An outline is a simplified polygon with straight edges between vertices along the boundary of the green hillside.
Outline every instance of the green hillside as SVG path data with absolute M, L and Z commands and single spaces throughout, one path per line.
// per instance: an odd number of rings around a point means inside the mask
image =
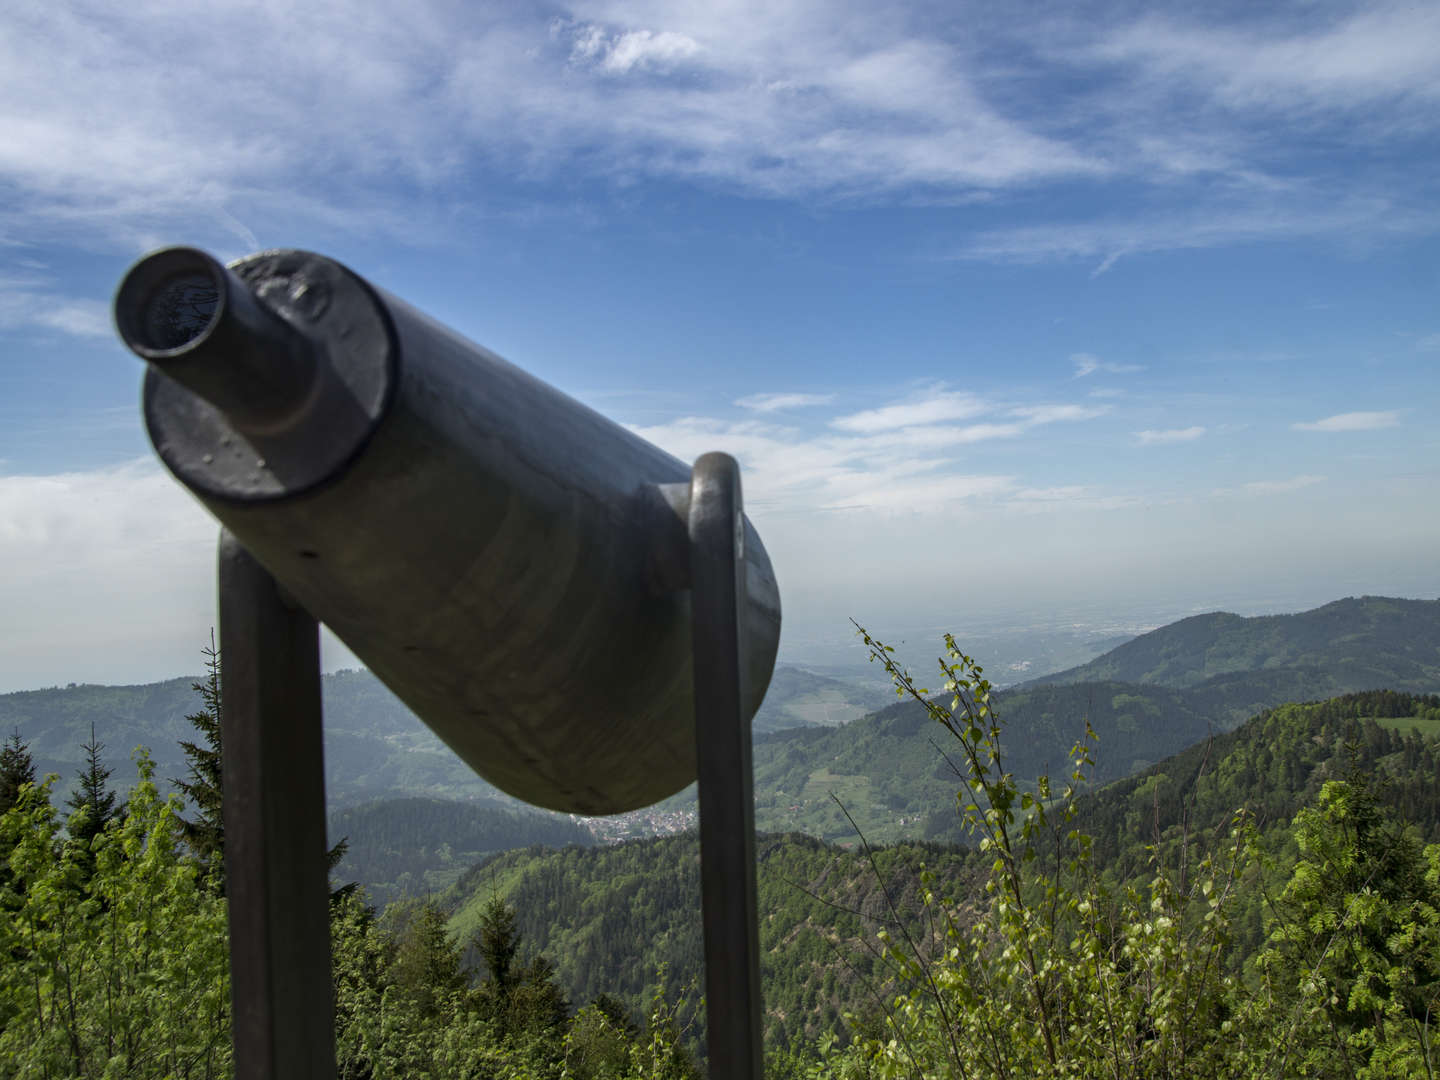
M 1191 866 L 1225 842 L 1233 814 L 1243 806 L 1255 819 L 1272 863 L 1265 877 L 1248 878 L 1236 900 L 1237 963 L 1262 944 L 1263 888 L 1279 889 L 1297 857 L 1289 826 L 1298 810 L 1315 802 L 1322 783 L 1358 771 L 1379 781 L 1382 801 L 1433 839 L 1440 836 L 1440 745 L 1414 729 L 1440 725 L 1440 699 L 1376 691 L 1309 705 L 1285 705 L 1266 711 L 1235 730 L 1206 740 L 1137 774 L 1078 797 L 1075 825 L 1092 837 L 1096 871 L 1113 886 L 1148 882 L 1156 854 L 1169 867 L 1186 858 Z M 599 848 L 511 851 L 470 870 L 442 900 L 453 937 L 469 940 L 489 899 L 497 893 L 516 909 L 519 927 L 529 947 L 555 960 L 562 983 L 576 1005 L 609 990 L 635 1008 L 652 992 L 656 968 L 666 965 L 666 991 L 676 997 L 702 970 L 697 849 L 694 834 Z M 758 846 L 762 961 L 769 1045 L 782 1045 L 788 1036 L 834 1029 L 839 1011 L 868 1012 L 885 974 L 872 953 L 874 934 L 891 919 L 887 893 L 918 940 L 926 934 L 916 903 L 921 863 L 933 874 L 932 887 L 972 913 L 984 909 L 982 880 L 991 858 L 955 847 L 905 844 L 876 850 L 874 868 L 864 852 L 791 834 L 760 836 Z
M 459 941 L 471 940 L 486 904 L 497 891 L 515 910 L 518 928 L 530 951 L 550 957 L 573 1005 L 580 1006 L 605 993 L 616 995 L 638 1016 L 654 990 L 658 968 L 665 966 L 664 988 L 671 1000 L 688 997 L 687 1020 L 697 1023 L 703 971 L 697 837 L 692 833 L 604 847 L 514 851 L 496 857 L 467 872 L 441 902 L 451 913 L 449 929 Z M 921 864 L 952 882 L 975 882 L 979 863 L 967 852 L 906 844 L 876 852 L 879 879 L 866 856 L 799 835 L 757 836 L 761 963 L 765 992 L 767 1044 L 784 1045 L 794 1034 L 813 1038 L 825 1031 L 844 1033 L 841 1011 L 875 1011 L 880 967 L 873 952 L 874 929 L 892 921 L 886 890 L 902 920 L 915 924 Z
M 1236 808 L 1250 809 L 1262 830 L 1286 826 L 1301 807 L 1313 802 L 1323 784 L 1357 770 L 1379 782 L 1379 798 L 1433 840 L 1440 840 L 1440 748 L 1434 740 L 1440 729 L 1440 696 L 1371 691 L 1308 704 L 1285 704 L 1258 714 L 1239 728 L 1190 747 L 1164 761 L 1088 795 L 1080 802 L 1082 827 L 1093 836 L 1097 854 L 1123 876 L 1135 871 L 1147 844 L 1175 842 L 1184 828 L 1194 837 L 1226 828 Z
M 381 799 L 420 796 L 458 800 L 497 797 L 518 806 L 472 772 L 369 671 L 347 670 L 322 677 L 328 805 L 333 810 Z M 17 730 L 30 746 L 39 775 L 58 773 L 63 794 L 84 757 L 81 745 L 89 739 L 91 722 L 117 778 L 131 774 L 126 762 L 137 745 L 150 747 L 161 782 L 184 777 L 186 767 L 178 743 L 194 736 L 186 717 L 201 706 L 192 686 L 198 676 L 136 686 L 73 685 L 0 695 L 0 735 Z M 846 722 L 886 703 L 889 696 L 870 688 L 780 664 L 755 725 L 760 731 Z
M 871 841 L 883 842 L 948 834 L 957 783 L 938 730 L 919 704 L 906 701 L 838 729 L 793 731 L 755 739 L 754 751 L 757 824 L 764 829 L 802 831 L 830 840 L 856 839 L 846 811 Z M 1118 779 L 1204 737 L 1214 724 L 1209 715 L 1193 706 L 1184 693 L 1165 688 L 1104 683 L 998 692 L 995 707 L 1007 724 L 1007 769 L 1025 778 L 1062 765 L 1087 716 L 1101 738 L 1099 758 L 1101 779 Z
M 1328 672 L 1332 684 L 1348 691 L 1383 688 L 1424 692 L 1440 689 L 1440 602 L 1376 597 L 1345 598 L 1307 612 L 1246 618 L 1224 612 L 1190 617 L 1140 636 L 1088 663 L 1034 681 L 1049 684 L 1110 680 L 1186 688 L 1219 676 L 1286 668 Z
M 940 732 L 917 702 L 903 702 L 838 729 L 792 731 L 756 738 L 754 749 L 757 822 L 765 829 L 802 831 L 831 840 L 854 840 L 854 829 L 836 798 L 868 838 L 887 843 L 906 838 L 937 840 L 954 838 L 956 774 L 942 752 L 947 749 Z M 1061 772 L 1087 718 L 1098 738 L 1093 779 L 1100 784 L 1128 776 L 1268 708 L 1290 701 L 1313 700 L 1354 689 L 1324 670 L 1284 668 L 1219 676 L 1187 689 L 1119 682 L 1031 685 L 995 692 L 992 705 L 1004 722 L 1004 767 L 1020 779 Z
M 1301 614 L 1250 618 L 1218 613 L 1186 619 L 1125 643 L 1085 665 L 994 694 L 994 707 L 1005 722 L 1005 767 L 1022 779 L 1058 770 L 1088 719 L 1097 736 L 1094 779 L 1101 783 L 1130 775 L 1215 733 L 1226 732 L 1253 715 L 1287 702 L 1312 701 L 1383 687 L 1420 693 L 1440 689 L 1440 602 L 1367 597 L 1341 600 Z M 757 738 L 755 746 L 757 820 L 764 828 L 802 831 L 832 840 L 853 839 L 854 828 L 834 800 L 839 799 L 868 838 L 889 842 L 905 838 L 954 838 L 953 772 L 936 743 L 936 732 L 919 703 L 904 702 L 833 731 L 790 731 Z
M 81 745 L 89 739 L 91 722 L 117 778 L 132 775 L 127 763 L 134 748 L 143 744 L 151 750 L 161 782 L 185 777 L 186 766 L 178 742 L 195 736 L 186 716 L 200 708 L 200 697 L 192 689 L 195 678 L 178 678 L 155 684 L 132 686 L 75 685 L 0 695 L 0 732 L 18 731 L 29 744 L 39 775 L 58 773 L 63 793 L 84 757 Z M 322 677 L 327 797 L 331 809 L 388 797 L 423 795 L 456 798 L 496 797 L 499 793 L 465 766 L 369 672 L 343 671 Z
M 493 802 L 462 802 L 417 797 L 377 801 L 331 814 L 328 829 L 331 844 L 345 838 L 347 851 L 331 876 L 363 885 L 373 903 L 381 907 L 401 897 L 438 893 L 455 882 L 465 870 L 496 852 L 536 845 L 555 847 L 593 844 L 592 835 L 564 815 L 509 807 Z
M 82 684 L 0 695 L 0 731 L 7 735 L 17 730 L 28 743 L 39 777 L 51 772 L 61 775 L 61 791 L 68 787 L 71 775 L 85 760 L 81 745 L 89 740 L 93 722 L 97 738 L 106 745 L 108 758 L 117 776 L 129 776 L 133 770 L 125 766 L 132 750 L 141 743 L 154 749 L 161 778 L 184 775 L 179 740 L 193 738 L 193 729 L 184 717 L 200 708 L 200 698 L 192 689 L 193 678 L 181 678 L 153 684 L 132 686 L 106 686 Z

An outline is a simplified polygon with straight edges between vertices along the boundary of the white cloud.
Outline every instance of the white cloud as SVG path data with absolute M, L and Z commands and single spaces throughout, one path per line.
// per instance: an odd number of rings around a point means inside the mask
M 1077 260 L 1101 260 L 1097 273 L 1111 268 L 1120 257 L 1166 251 L 1207 249 L 1310 236 L 1354 237 L 1372 241 L 1377 236 L 1425 235 L 1440 230 L 1440 213 L 1422 203 L 1413 206 L 1396 201 L 1395 192 L 1364 193 L 1345 198 L 1326 188 L 1270 196 L 1265 193 L 1221 202 L 1197 200 L 1197 206 L 1141 216 L 1115 216 L 1080 222 L 1056 222 L 1035 226 L 1003 227 L 978 233 L 953 253 L 956 259 L 1023 264 Z
M 1017 407 L 1010 410 L 1009 415 L 1020 417 L 1032 425 L 1045 424 L 1061 421 L 1075 421 L 1095 418 L 1106 414 L 1109 410 L 1109 406 L 1084 406 L 1072 404 L 1045 405 Z
M 556 21 L 522 5 L 481 18 L 447 3 L 416 0 L 402 18 L 352 5 L 213 2 L 202 17 L 167 0 L 131 3 L 122 16 L 97 0 L 31 8 L 9 20 L 0 47 L 0 178 L 10 189 L 0 235 L 96 229 L 135 247 L 186 222 L 252 247 L 249 207 L 273 224 L 281 213 L 303 220 L 317 210 L 365 215 L 400 232 L 416 229 L 413 190 L 446 191 L 471 214 L 489 213 L 478 177 L 493 168 L 512 182 L 576 175 L 627 184 L 636 177 L 696 179 L 769 195 L 898 191 L 920 185 L 965 191 L 1106 171 L 1082 144 L 1040 132 L 981 91 L 964 49 L 908 29 L 888 14 L 801 4 L 730 7 L 575 3 Z
M 962 246 L 961 257 L 1009 260 L 1082 256 L 1108 266 L 1127 253 L 1375 227 L 1389 231 L 1437 226 L 1419 180 L 1404 174 L 1311 166 L 1315 145 L 1357 146 L 1433 136 L 1438 127 L 1436 13 L 1425 5 L 1389 5 L 1353 16 L 1249 17 L 1225 24 L 1199 10 L 1187 18 L 1033 14 L 1021 37 L 1010 20 L 977 16 L 944 27 L 917 11 L 813 3 L 666 5 L 647 0 L 574 0 L 556 17 L 522 6 L 475 13 L 439 1 L 416 0 L 399 20 L 380 8 L 214 0 L 200 17 L 172 0 L 136 0 L 121 14 L 97 0 L 13 12 L 0 43 L 0 180 L 8 188 L 0 239 L 64 232 L 138 247 L 184 227 L 251 249 L 268 241 L 254 223 L 300 222 L 337 231 L 365 219 L 368 228 L 445 238 L 445 228 L 414 213 L 416 188 L 477 219 L 501 211 L 499 187 L 478 181 L 493 170 L 513 183 L 579 175 L 624 186 L 639 178 L 681 179 L 768 196 L 957 201 L 1076 179 L 1144 184 L 1173 210 L 1097 223 L 1051 223 L 984 234 Z M 1295 184 L 1318 171 L 1328 179 L 1297 198 Z
M 1419 338 L 1415 344 L 1417 349 L 1423 351 L 1440 351 L 1440 333 L 1435 333 Z
M 734 403 L 738 406 L 757 412 L 766 413 L 828 404 L 834 401 L 835 394 L 791 393 L 760 393 L 740 398 Z
M 710 418 L 690 417 L 662 425 L 632 426 L 632 430 L 686 462 L 708 451 L 720 450 L 733 454 L 743 467 L 745 505 L 772 515 L 842 510 L 870 510 L 930 512 L 954 503 L 1007 490 L 1015 484 L 1010 476 L 965 474 L 944 452 L 946 448 L 974 441 L 963 429 L 921 427 L 862 436 L 811 435 L 794 428 L 757 421 L 729 422 Z
M 871 409 L 840 417 L 832 421 L 832 426 L 842 430 L 863 433 L 970 418 L 987 411 L 985 403 L 969 392 L 934 390 L 912 400 Z
M 108 305 L 101 301 L 62 295 L 54 291 L 54 283 L 47 278 L 33 273 L 0 279 L 0 329 L 41 328 L 79 337 L 111 337 L 113 332 Z
M 1059 510 L 1114 510 L 1134 508 L 1144 504 L 1144 500 L 1136 495 L 1104 493 L 1089 485 L 1063 485 L 1044 488 L 1023 488 L 1012 493 L 1005 504 L 1005 509 L 1015 512 L 1028 513 L 1053 512 Z
M 1012 438 L 1023 434 L 1026 429 L 1025 425 L 1013 423 L 979 423 L 963 426 L 922 425 L 868 435 L 867 442 L 877 447 L 903 447 L 932 449 L 977 443 L 990 440 Z
M 1206 430 L 1205 426 L 1192 426 L 1184 429 L 1148 430 L 1139 431 L 1135 433 L 1140 445 L 1162 445 L 1193 441 L 1204 435 Z
M 589 23 L 566 28 L 562 23 L 555 28 L 562 33 L 568 32 L 572 38 L 571 60 L 594 64 L 607 74 L 625 74 L 636 68 L 666 68 L 697 53 L 700 49 L 695 40 L 685 35 L 667 31 L 635 30 L 611 35 L 597 24 Z
M 220 526 L 151 456 L 109 467 L 60 473 L 0 475 L 0 565 L 23 568 L 23 573 L 0 574 L 0 683 L 0 692 L 72 682 L 135 683 L 199 672 L 201 647 L 216 624 L 215 556 Z M 322 660 L 327 670 L 359 663 L 326 629 L 322 633 Z
M 757 419 L 732 421 L 692 416 L 661 425 L 632 427 L 640 434 L 686 462 L 717 448 L 734 454 L 744 468 L 746 505 L 772 513 L 819 511 L 952 512 L 960 506 L 991 503 L 1020 489 L 1019 480 L 1005 471 L 978 472 L 967 466 L 966 449 L 984 443 L 1021 438 L 1045 423 L 1086 420 L 1106 413 L 1107 407 L 1060 404 L 999 405 L 972 394 L 937 386 L 914 397 L 834 419 L 821 431 Z
M 1248 482 L 1240 485 L 1239 491 L 1247 495 L 1260 496 L 1289 493 L 1322 483 L 1327 479 L 1323 476 L 1305 474 L 1284 480 Z M 1227 493 L 1223 491 L 1217 493 Z
M 1260 497 L 1287 494 L 1324 483 L 1328 478 L 1322 475 L 1302 474 L 1287 479 L 1256 481 L 1247 482 L 1234 487 L 1213 488 L 1211 495 L 1216 498 L 1247 497 Z
M 1382 429 L 1398 426 L 1400 422 L 1400 413 L 1397 409 L 1389 411 L 1360 411 L 1333 415 L 1325 418 L 1310 422 L 1297 422 L 1291 425 L 1294 430 L 1324 432 L 1344 432 Z
M 1366 110 L 1375 104 L 1415 108 L 1440 99 L 1440 57 L 1433 45 L 1440 39 L 1440 12 L 1433 8 L 1381 3 L 1344 18 L 1316 20 L 1259 34 L 1247 29 L 1198 26 L 1159 16 L 1144 18 L 1109 34 L 1095 52 L 1107 60 L 1135 66 L 1147 82 L 1172 87 L 1183 84 L 1226 108 L 1313 116 L 1319 110 Z
M 1070 359 L 1075 366 L 1074 378 L 1080 378 L 1088 376 L 1098 371 L 1115 374 L 1134 373 L 1145 369 L 1143 365 L 1127 364 L 1101 361 L 1090 353 L 1077 353 L 1072 355 Z
M 214 552 L 219 527 L 153 460 L 143 459 L 116 467 L 50 475 L 0 475 L 0 565 L 25 568 L 25 573 L 0 575 L 0 605 L 9 615 L 0 622 L 0 687 L 29 687 L 87 678 L 115 677 L 109 672 L 144 670 L 163 678 L 195 669 L 198 644 L 214 621 Z

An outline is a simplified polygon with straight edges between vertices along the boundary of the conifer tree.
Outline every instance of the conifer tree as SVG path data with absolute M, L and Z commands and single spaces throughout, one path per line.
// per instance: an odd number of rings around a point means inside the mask
M 22 786 L 36 783 L 33 760 L 26 743 L 22 740 L 18 728 L 6 740 L 0 751 L 0 815 L 17 803 Z
M 0 750 L 0 818 L 18 804 L 22 787 L 36 783 L 33 761 L 27 745 L 16 728 Z M 0 830 L 0 890 L 12 883 L 13 877 L 8 864 L 10 855 L 15 848 L 15 841 Z
M 222 669 L 220 652 L 216 645 L 212 628 L 209 645 L 201 650 L 206 659 L 206 675 L 191 686 L 201 697 L 201 708 L 186 718 L 202 738 L 204 743 L 181 741 L 181 746 L 189 766 L 189 780 L 175 782 L 195 811 L 193 818 L 181 820 L 183 838 L 193 853 L 212 872 L 214 881 L 223 883 L 224 855 L 222 697 Z M 334 871 L 346 853 L 347 841 L 342 839 L 326 852 L 327 873 Z M 351 881 L 331 890 L 331 902 L 336 903 L 352 894 L 359 884 Z
M 203 744 L 182 741 L 181 746 L 189 766 L 189 780 L 175 782 L 194 809 L 194 817 L 182 820 L 183 835 L 188 846 L 200 861 L 219 875 L 223 868 L 222 756 L 220 655 L 211 630 L 210 645 L 201 651 L 206 658 L 206 676 L 192 685 L 201 698 L 201 709 L 185 717 L 203 739 Z
M 478 938 L 479 951 L 484 960 L 490 978 L 502 996 L 508 995 L 513 983 L 512 966 L 519 948 L 519 935 L 516 925 L 516 913 L 497 892 L 492 895 L 481 916 Z
M 395 958 L 389 977 L 403 992 L 417 1010 L 422 1021 L 434 1021 L 453 1007 L 449 998 L 462 992 L 468 982 L 459 951 L 449 939 L 446 915 L 427 899 L 399 934 Z
M 516 964 L 521 939 L 516 924 L 516 911 L 495 892 L 485 907 L 475 941 L 490 977 L 479 989 L 478 998 L 482 1013 L 495 1022 L 499 1031 L 510 1035 L 552 1029 L 564 1022 L 569 1014 L 569 1004 L 558 984 L 553 963 L 543 956 L 537 956 L 523 967 Z
M 80 842 L 86 851 L 111 820 L 120 815 L 122 808 L 118 807 L 115 793 L 107 785 L 112 770 L 103 765 L 101 755 L 105 745 L 98 740 L 92 721 L 90 742 L 81 745 L 86 754 L 86 765 L 77 773 L 78 785 L 65 804 L 80 816 L 72 816 L 69 827 L 72 839 Z

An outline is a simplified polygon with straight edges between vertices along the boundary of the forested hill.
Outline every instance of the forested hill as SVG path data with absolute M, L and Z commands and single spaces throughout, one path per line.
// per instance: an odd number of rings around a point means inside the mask
M 134 775 L 127 762 L 136 746 L 146 745 L 154 756 L 157 778 L 163 782 L 186 776 L 186 767 L 179 743 L 196 737 L 187 716 L 201 708 L 201 698 L 192 688 L 194 678 L 180 678 L 154 684 L 127 686 L 76 685 L 0 695 L 0 734 L 18 730 L 29 745 L 39 776 L 52 772 L 61 776 L 60 791 L 66 790 L 85 755 L 80 746 L 89 739 L 93 721 L 96 738 L 105 745 L 104 759 L 117 778 Z M 498 796 L 498 792 L 464 765 L 369 672 L 344 671 L 323 677 L 327 801 L 332 809 L 384 797 L 426 795 L 469 798 Z
M 903 702 L 839 729 L 782 732 L 756 739 L 754 749 L 757 823 L 763 828 L 801 831 L 836 840 L 854 835 L 850 818 L 872 839 L 889 842 L 904 838 L 944 840 L 955 836 L 954 792 L 958 781 L 945 755 L 952 751 L 948 737 L 917 702 Z M 1026 784 L 1041 773 L 1064 776 L 1070 748 L 1080 739 L 1087 719 L 1097 736 L 1092 777 L 1098 783 L 1119 780 L 1284 702 L 1309 701 L 1369 688 L 1364 682 L 1350 685 L 1326 669 L 1276 668 L 1218 676 L 1186 689 L 1109 681 L 1054 685 L 1031 685 L 995 692 L 991 703 L 1004 724 L 1004 767 Z M 845 803 L 848 818 L 831 795 Z
M 1227 830 L 1235 810 L 1244 807 L 1262 831 L 1287 826 L 1300 807 L 1312 803 L 1326 781 L 1344 779 L 1355 771 L 1375 781 L 1377 797 L 1431 841 L 1440 839 L 1440 696 L 1371 691 L 1308 704 L 1286 704 L 1263 712 L 1235 730 L 1195 745 L 1151 767 L 1084 797 L 1078 804 L 1081 827 L 1093 836 L 1096 854 L 1124 877 L 1137 872 L 1147 845 L 1178 842 L 1186 831 L 1192 839 Z
M 1246 618 L 1225 612 L 1194 616 L 1144 634 L 1083 665 L 1034 680 L 1030 685 L 1073 683 L 1112 680 L 1187 689 L 1217 677 L 1281 668 L 1305 672 L 1315 690 L 1297 697 L 1315 699 L 1336 691 L 1386 688 L 1419 692 L 1440 690 L 1440 601 L 1362 597 L 1342 599 L 1303 613 Z
M 1192 871 L 1206 851 L 1225 847 L 1234 812 L 1247 809 L 1270 860 L 1264 879 L 1249 879 L 1236 903 L 1242 957 L 1262 945 L 1264 902 L 1260 886 L 1278 891 L 1297 857 L 1290 824 L 1300 808 L 1314 805 L 1323 782 L 1358 774 L 1376 782 L 1380 800 L 1432 839 L 1440 836 L 1440 699 L 1376 691 L 1309 705 L 1283 705 L 1133 776 L 1078 798 L 1075 825 L 1093 838 L 1094 869 L 1112 885 L 1145 883 L 1153 874 L 1154 851 L 1171 870 L 1180 864 L 1182 842 Z M 572 1001 L 580 1003 L 609 990 L 635 1009 L 648 994 L 658 966 L 666 965 L 666 986 L 675 995 L 702 970 L 696 837 L 687 835 L 600 848 L 515 851 L 494 858 L 464 875 L 443 901 L 456 939 L 469 940 L 488 900 L 497 893 L 515 908 L 524 941 L 554 960 Z M 932 886 L 970 912 L 984 909 L 982 880 L 992 857 L 940 845 L 904 845 L 876 850 L 873 868 L 866 853 L 791 834 L 758 838 L 762 965 L 770 1045 L 835 1026 L 839 1010 L 873 1010 L 880 969 L 864 946 L 891 916 L 886 892 L 906 920 L 914 919 L 921 863 L 933 876 Z
M 333 813 L 329 820 L 330 843 L 345 839 L 348 851 L 331 875 L 342 881 L 355 881 L 364 886 L 372 903 L 381 907 L 400 896 L 437 893 L 452 884 L 467 869 L 494 853 L 537 845 L 556 848 L 594 843 L 591 833 L 561 814 L 510 807 L 490 801 L 462 802 L 417 797 L 379 801 Z
M 856 824 L 874 842 L 949 835 L 958 780 L 944 754 L 952 750 L 946 735 L 917 702 L 903 702 L 838 729 L 789 731 L 757 738 L 754 745 L 756 820 L 761 829 L 802 831 L 833 840 L 853 839 Z M 1213 712 L 1196 706 L 1182 690 L 1111 683 L 998 691 L 993 704 L 1006 725 L 1006 769 L 1027 780 L 1046 770 L 1060 776 L 1087 717 L 1102 739 L 1096 760 L 1101 779 L 1118 779 L 1201 739 L 1217 727 Z
M 118 777 L 132 775 L 127 760 L 138 745 L 149 747 L 162 782 L 184 777 L 186 767 L 178 744 L 195 736 L 187 716 L 201 708 L 200 696 L 193 690 L 194 676 L 145 685 L 115 686 L 80 684 L 0 695 L 0 737 L 17 730 L 28 744 L 40 777 L 53 772 L 61 777 L 58 793 L 63 797 L 85 757 L 82 745 L 90 739 L 92 721 L 107 764 Z M 462 800 L 502 797 L 497 790 L 476 776 L 369 671 L 347 670 L 323 676 L 327 800 L 331 811 L 378 799 L 421 796 Z M 891 698 L 883 692 L 787 665 L 779 665 L 754 727 L 759 731 L 814 725 L 838 725 L 884 705 Z
M 602 847 L 514 851 L 496 857 L 468 872 L 440 902 L 451 914 L 449 926 L 457 940 L 470 942 L 490 898 L 498 893 L 515 911 L 525 954 L 542 953 L 553 961 L 570 1001 L 578 1006 L 606 993 L 619 997 L 636 1015 L 643 1015 L 662 965 L 669 999 L 688 998 L 684 1020 L 700 1025 L 698 1002 L 703 990 L 698 844 L 694 833 Z M 757 836 L 759 928 L 767 1045 L 784 1046 L 793 1035 L 846 1034 L 841 1012 L 871 1013 L 879 1011 L 883 968 L 875 954 L 875 930 L 898 916 L 911 925 L 918 919 L 921 867 L 964 890 L 979 892 L 983 860 L 968 852 L 925 845 L 902 845 L 876 851 L 873 864 L 868 856 L 794 834 Z

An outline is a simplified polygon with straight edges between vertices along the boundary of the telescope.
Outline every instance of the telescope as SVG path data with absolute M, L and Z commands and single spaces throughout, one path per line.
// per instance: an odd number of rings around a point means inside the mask
M 583 814 L 612 814 L 655 803 L 698 778 L 711 1076 L 761 1077 L 750 726 L 770 680 L 779 639 L 780 603 L 775 576 L 759 535 L 743 513 L 738 466 L 725 454 L 705 454 L 691 467 L 321 255 L 295 250 L 266 251 L 225 266 L 198 249 L 170 248 L 141 259 L 122 280 L 114 307 L 119 336 L 146 364 L 142 414 L 163 464 L 223 526 L 219 562 L 227 888 L 231 915 L 233 1029 L 238 1079 L 333 1076 L 317 623 L 324 623 L 466 763 L 501 790 L 534 805 Z

